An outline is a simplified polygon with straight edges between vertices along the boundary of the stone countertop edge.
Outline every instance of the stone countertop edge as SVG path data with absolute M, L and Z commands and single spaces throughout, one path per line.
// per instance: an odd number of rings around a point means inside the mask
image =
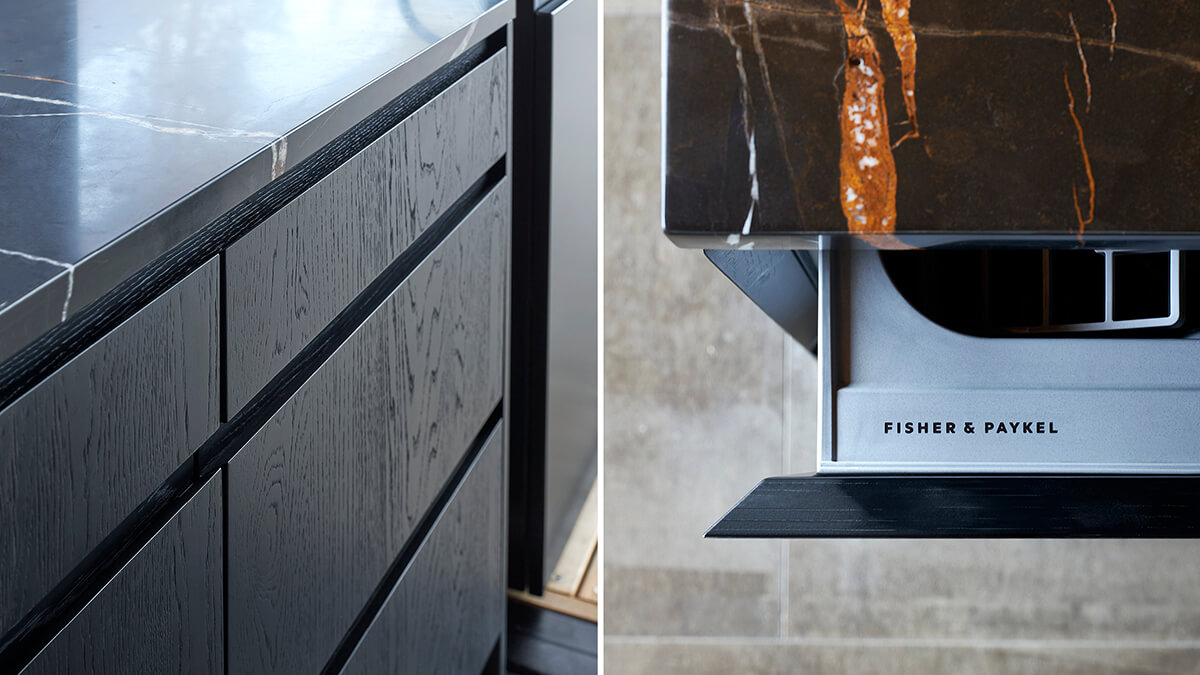
M 0 300 L 0 362 L 7 359 L 51 330 L 283 174 L 364 118 L 515 18 L 515 0 L 503 0 L 480 13 L 474 20 L 448 33 L 370 81 L 360 83 L 350 94 L 330 103 L 323 110 L 233 165 L 219 170 L 214 176 L 140 223 L 132 223 L 124 233 L 72 264 L 9 249 L 0 249 L 0 279 L 16 275 L 4 273 L 4 265 L 36 265 L 42 276 L 24 279 L 31 290 L 6 305 Z
M 939 231 L 913 231 L 894 234 L 895 240 L 914 248 L 943 248 L 981 249 L 994 247 L 1007 248 L 1058 248 L 1075 249 L 1083 247 L 1094 249 L 1110 248 L 1156 250 L 1172 249 L 1195 250 L 1200 246 L 1200 234 L 1179 232 L 1156 232 L 1098 233 L 1088 236 L 1083 246 L 1075 235 L 994 231 L 967 231 L 959 233 Z M 869 240 L 846 232 L 767 232 L 743 234 L 720 232 L 708 232 L 660 227 L 662 234 L 676 246 L 683 249 L 760 250 L 880 249 Z

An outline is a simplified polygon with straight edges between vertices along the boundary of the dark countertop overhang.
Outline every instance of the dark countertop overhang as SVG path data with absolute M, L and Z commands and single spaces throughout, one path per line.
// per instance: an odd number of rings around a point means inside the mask
M 74 314 L 261 188 L 479 40 L 504 26 L 514 15 L 515 0 L 215 0 L 204 3 L 81 0 L 74 3 L 18 3 L 4 8 L 0 31 L 0 361 Z
M 899 242 L 921 246 L 986 242 L 1031 245 L 1199 245 L 1200 221 L 1200 5 L 1192 0 L 1131 3 L 1126 0 L 1085 0 L 982 2 L 962 0 L 668 0 L 665 30 L 664 229 L 678 245 L 704 247 L 812 247 L 822 235 L 837 243 L 896 244 L 888 239 L 846 235 L 891 231 Z

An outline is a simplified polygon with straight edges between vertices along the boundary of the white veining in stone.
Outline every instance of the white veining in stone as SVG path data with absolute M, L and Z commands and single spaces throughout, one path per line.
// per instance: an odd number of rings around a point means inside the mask
M 279 138 L 271 145 L 272 159 L 272 168 L 271 179 L 274 180 L 280 176 L 286 169 L 287 146 L 287 138 L 284 136 Z
M 449 60 L 454 60 L 463 54 L 470 45 L 478 24 L 473 22 L 468 28 L 467 32 L 462 41 L 455 50 Z
M 742 230 L 743 234 L 749 234 L 754 210 L 758 203 L 759 197 L 759 189 L 757 171 L 755 133 L 753 127 L 748 127 L 749 174 L 751 183 L 750 190 L 751 204 Z M 750 100 L 747 73 L 746 75 L 741 48 L 737 46 L 737 60 L 744 101 L 748 107 Z M 749 3 L 743 3 L 742 8 L 748 24 L 753 26 L 753 18 Z
M 751 132 L 748 144 L 749 162 L 749 174 L 751 182 L 750 191 L 751 205 L 748 211 L 742 230 L 742 234 L 749 234 L 751 226 L 754 210 L 758 203 L 759 197 L 759 190 L 757 172 L 755 134 Z
M 185 135 L 194 135 L 212 138 L 257 138 L 278 139 L 281 135 L 271 132 L 230 129 L 171 119 L 141 116 L 100 110 L 88 105 L 74 103 L 70 101 L 5 92 L 0 92 L 0 98 L 76 108 L 74 112 L 3 114 L 0 118 L 31 118 L 77 116 L 92 116 L 124 122 L 162 133 Z
M 65 321 L 67 317 L 70 302 L 73 292 L 75 265 L 52 259 L 34 255 L 19 251 L 4 249 L 0 249 L 0 254 L 8 255 L 18 257 L 32 261 L 45 263 L 65 269 L 68 275 L 67 280 L 67 289 L 60 320 Z
M 757 171 L 757 157 L 754 126 L 751 120 L 752 112 L 748 78 L 745 67 L 743 51 L 730 29 L 724 22 L 720 13 L 720 4 L 715 11 L 718 24 L 734 49 L 736 65 L 741 87 L 740 94 L 743 110 L 743 129 L 749 154 L 750 204 L 742 230 L 742 235 L 749 235 L 754 212 L 759 200 L 759 193 Z M 743 3 L 743 11 L 748 23 L 752 25 L 753 17 L 748 3 Z

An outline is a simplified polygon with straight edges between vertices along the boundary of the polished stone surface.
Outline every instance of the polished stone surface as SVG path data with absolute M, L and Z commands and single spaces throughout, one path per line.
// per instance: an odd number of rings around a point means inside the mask
M 81 0 L 69 3 L 9 3 L 0 13 L 0 268 L 0 327 L 22 317 L 22 330 L 0 329 L 0 359 L 72 314 L 272 180 L 478 40 L 501 27 L 513 14 L 514 0 L 226 0 L 179 2 Z
M 665 226 L 677 243 L 688 246 L 791 246 L 820 233 L 855 234 L 875 245 L 932 244 L 969 235 L 1025 240 L 1034 235 L 1054 237 L 1063 244 L 1098 244 L 1125 235 L 1200 233 L 1200 54 L 1200 4 L 1187 0 L 1135 3 L 1124 0 L 969 2 L 962 0 L 669 0 Z

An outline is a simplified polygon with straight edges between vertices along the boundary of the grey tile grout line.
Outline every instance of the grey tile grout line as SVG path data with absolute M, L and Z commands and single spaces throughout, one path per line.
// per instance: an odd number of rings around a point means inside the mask
M 780 640 L 786 640 L 788 636 L 789 610 L 789 558 L 788 554 L 789 540 L 779 540 L 780 570 L 779 594 L 780 598 L 779 635 Z
M 604 11 L 603 19 L 608 19 L 613 18 L 617 19 L 640 18 L 657 18 L 661 17 L 661 7 L 656 5 L 654 9 L 648 10 L 635 10 L 625 9 L 609 11 L 606 7 Z
M 782 410 L 781 459 L 783 475 L 789 475 L 791 471 L 791 458 L 793 442 L 792 429 L 792 412 L 794 392 L 792 384 L 793 352 L 789 336 L 778 331 L 783 350 L 782 368 L 783 374 L 782 388 L 783 392 Z M 780 564 L 779 601 L 780 602 L 779 637 L 785 640 L 788 636 L 788 626 L 790 619 L 790 589 L 789 540 L 779 540 Z
M 789 336 L 780 332 L 780 336 L 783 346 L 783 404 L 782 417 L 783 427 L 782 440 L 782 465 L 783 475 L 791 475 L 791 457 L 793 446 L 792 424 L 793 420 L 794 390 L 792 384 L 792 372 L 794 365 L 793 351 Z
M 806 637 L 791 637 L 784 639 L 772 636 L 761 636 L 633 635 L 607 634 L 604 642 L 616 645 L 658 645 L 675 644 L 683 646 L 769 646 L 883 648 L 931 648 L 1045 650 L 1116 650 L 1133 649 L 1156 650 L 1200 650 L 1200 640 L 1074 639 L 968 638 Z

